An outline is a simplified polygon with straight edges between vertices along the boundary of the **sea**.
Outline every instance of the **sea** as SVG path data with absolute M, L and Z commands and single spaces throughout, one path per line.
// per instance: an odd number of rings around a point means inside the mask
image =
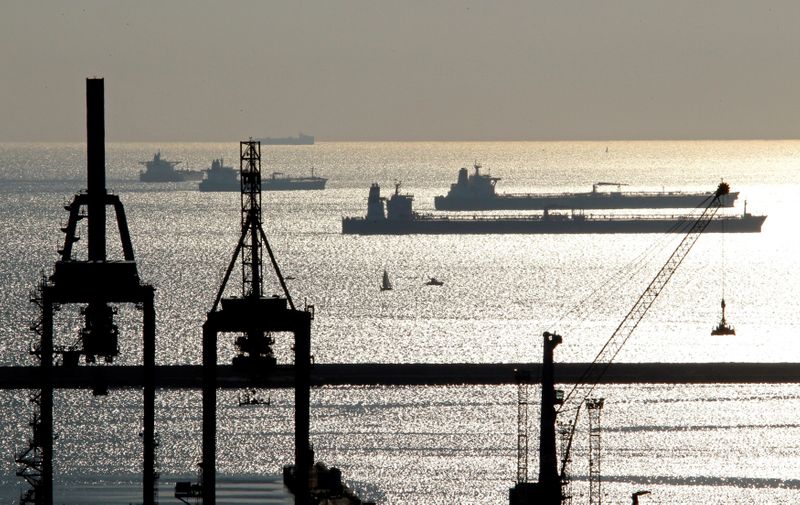
M 498 176 L 497 192 L 588 191 L 597 181 L 627 184 L 623 190 L 714 190 L 722 179 L 741 194 L 735 206 L 719 212 L 768 215 L 760 234 L 702 234 L 615 360 L 619 362 L 800 362 L 800 245 L 795 204 L 800 193 L 800 141 L 591 142 L 322 142 L 309 146 L 262 146 L 262 174 L 319 175 L 330 178 L 326 190 L 263 193 L 264 228 L 295 302 L 315 306 L 311 349 L 316 363 L 492 363 L 541 361 L 543 331 L 555 331 L 565 338 L 554 354 L 557 362 L 591 362 L 683 237 L 676 235 L 450 235 L 342 236 L 341 217 L 365 215 L 369 184 L 379 183 L 385 196 L 396 190 L 414 195 L 415 210 L 433 213 L 433 197 L 446 192 L 462 166 Z M 647 490 L 641 504 L 800 504 L 800 385 L 795 384 L 599 385 L 591 394 L 605 399 L 601 428 L 601 491 L 593 503 L 628 504 L 634 491 Z M 442 387 L 322 387 L 311 394 L 311 437 L 317 459 L 340 468 L 349 486 L 380 505 L 504 504 L 517 477 L 517 386 L 452 386 Z M 200 364 L 202 327 L 237 243 L 241 221 L 239 193 L 200 193 L 196 183 L 139 183 L 140 165 L 156 152 L 188 169 L 206 169 L 216 157 L 239 168 L 239 143 L 110 143 L 106 145 L 107 186 L 125 205 L 141 280 L 156 287 L 157 364 Z M 64 239 L 65 205 L 87 185 L 85 143 L 0 143 L 0 365 L 30 365 L 31 324 L 39 314 L 29 298 L 42 276 L 51 273 Z M 55 392 L 55 484 L 57 504 L 141 502 L 141 391 L 113 389 L 106 397 L 82 390 Z M 259 390 L 270 405 L 238 406 L 239 390 L 219 393 L 217 473 L 226 490 L 219 503 L 280 503 L 280 468 L 293 460 L 291 390 Z M 196 479 L 201 454 L 200 391 L 161 390 L 155 399 L 161 503 L 178 503 L 172 493 L 175 481 Z M 15 475 L 14 456 L 26 447 L 30 434 L 30 391 L 0 390 L 0 503 L 15 503 L 27 485 Z M 577 425 L 570 469 L 573 504 L 589 503 L 589 433 L 584 417 Z M 121 330 L 119 364 L 141 363 L 141 312 L 123 304 L 116 317 Z M 528 478 L 536 480 L 539 387 L 530 387 Z M 79 310 L 65 306 L 56 316 L 57 343 L 74 343 L 81 325 Z M 711 336 L 724 296 L 736 336 Z M 291 343 L 285 335 L 275 335 L 278 361 L 291 363 Z M 112 259 L 123 256 L 111 215 L 107 248 Z M 220 340 L 219 362 L 228 362 L 236 353 L 232 336 Z M 241 294 L 241 269 L 236 265 L 226 297 Z M 380 292 L 379 286 L 385 269 L 396 289 Z M 266 278 L 266 293 L 280 292 L 272 272 Z M 430 276 L 444 281 L 443 286 L 426 286 Z

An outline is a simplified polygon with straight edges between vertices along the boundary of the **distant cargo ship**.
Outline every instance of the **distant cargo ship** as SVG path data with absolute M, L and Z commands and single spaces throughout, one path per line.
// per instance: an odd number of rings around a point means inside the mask
M 241 191 L 241 186 L 239 175 L 239 170 L 229 166 L 224 166 L 221 159 L 213 161 L 210 169 L 206 171 L 206 178 L 200 182 L 198 189 L 205 192 Z M 321 177 L 315 176 L 312 168 L 311 177 L 289 177 L 279 172 L 275 172 L 268 178 L 262 179 L 261 186 L 264 191 L 311 190 L 323 190 L 328 179 Z
M 313 145 L 315 142 L 315 137 L 311 135 L 306 135 L 300 132 L 297 137 L 274 138 L 268 137 L 258 139 L 262 144 L 269 145 Z
M 223 159 L 216 159 L 212 161 L 211 169 L 206 170 L 205 178 L 199 184 L 199 190 L 205 192 L 240 191 L 240 183 L 238 170 L 230 166 L 224 166 Z
M 146 169 L 140 172 L 140 181 L 145 182 L 179 182 L 197 180 L 201 180 L 204 172 L 186 169 L 179 170 L 175 168 L 181 161 L 169 161 L 161 158 L 161 152 L 154 153 L 153 160 L 138 162 L 145 165 Z
M 311 176 L 307 177 L 290 177 L 278 172 L 272 173 L 270 177 L 262 180 L 262 189 L 266 191 L 299 190 L 320 190 L 325 189 L 327 178 L 315 176 L 312 167 Z
M 593 185 L 591 192 L 569 193 L 497 194 L 495 190 L 496 182 L 502 179 L 480 173 L 481 165 L 474 164 L 474 174 L 468 174 L 466 167 L 459 170 L 457 182 L 452 184 L 447 196 L 435 196 L 434 203 L 437 210 L 461 211 L 466 210 L 540 210 L 557 207 L 580 209 L 668 208 L 693 208 L 699 206 L 710 197 L 713 193 L 691 192 L 644 192 L 622 191 L 620 187 L 626 184 L 611 182 L 599 182 Z M 722 197 L 722 207 L 732 207 L 738 196 L 738 192 L 732 192 Z M 617 191 L 600 191 L 601 187 L 615 187 Z
M 369 190 L 367 217 L 346 217 L 342 219 L 342 234 L 539 234 L 654 233 L 685 232 L 694 218 L 686 215 L 670 216 L 659 215 L 621 216 L 588 215 L 581 212 L 555 212 L 545 209 L 543 213 L 518 216 L 434 216 L 415 213 L 412 207 L 413 195 L 399 194 L 399 183 L 395 187 L 395 192 L 387 201 L 380 196 L 380 186 L 373 183 Z M 745 210 L 744 214 L 736 216 L 715 216 L 704 232 L 729 232 L 736 233 L 759 232 L 767 216 L 753 216 Z

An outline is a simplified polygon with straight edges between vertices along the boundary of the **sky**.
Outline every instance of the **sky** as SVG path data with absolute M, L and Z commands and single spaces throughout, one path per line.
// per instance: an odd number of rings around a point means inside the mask
M 800 3 L 795 0 L 613 0 L 441 1 L 427 0 L 161 1 L 72 0 L 60 1 L 0 0 L 0 142 L 79 142 L 85 139 L 85 77 L 105 78 L 107 141 L 232 141 L 251 137 L 313 134 L 321 141 L 741 139 L 800 139 Z

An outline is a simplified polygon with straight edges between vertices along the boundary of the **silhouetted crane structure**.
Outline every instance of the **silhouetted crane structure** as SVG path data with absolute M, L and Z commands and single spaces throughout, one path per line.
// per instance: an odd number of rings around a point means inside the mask
M 87 191 L 77 194 L 66 208 L 69 212 L 68 223 L 61 229 L 65 234 L 64 244 L 51 276 L 42 278 L 32 299 L 40 309 L 40 317 L 32 326 L 39 340 L 33 343 L 31 352 L 40 362 L 42 389 L 30 397 L 35 409 L 31 425 L 33 434 L 28 447 L 15 459 L 20 466 L 17 473 L 32 486 L 21 498 L 22 503 L 49 505 L 53 504 L 53 415 L 54 367 L 78 367 L 81 355 L 87 364 L 93 364 L 100 358 L 110 365 L 119 353 L 119 331 L 114 321 L 117 304 L 132 303 L 143 312 L 143 398 L 144 406 L 142 438 L 143 444 L 143 504 L 152 505 L 156 502 L 156 489 L 154 413 L 155 383 L 155 327 L 154 288 L 140 282 L 123 206 L 119 198 L 107 192 L 105 185 L 104 117 L 104 79 L 87 79 Z M 62 306 L 70 304 L 78 305 L 85 322 L 74 345 L 57 345 L 54 327 L 54 312 Z M 114 207 L 124 259 L 115 262 L 108 259 L 106 245 L 106 206 Z M 74 246 L 79 241 L 78 224 L 85 220 L 87 230 L 87 255 L 85 259 L 77 259 Z M 93 389 L 96 394 L 104 394 L 108 391 L 103 383 L 95 383 Z
M 553 351 L 563 340 L 560 335 L 548 332 L 543 333 L 543 349 L 539 461 L 540 465 L 538 482 L 519 482 L 509 491 L 509 504 L 514 505 L 532 504 L 543 505 L 561 505 L 566 498 L 563 487 L 566 480 L 566 469 L 581 407 L 589 397 L 599 381 L 655 300 L 722 205 L 722 197 L 729 193 L 729 184 L 722 182 L 709 202 L 665 263 L 605 344 L 567 395 L 563 398 L 555 389 L 553 363 Z M 560 472 L 556 455 L 556 424 L 557 414 L 574 414 L 566 449 L 562 451 Z
M 241 235 L 212 307 L 203 326 L 203 448 L 202 497 L 204 505 L 215 505 L 216 467 L 216 402 L 217 376 L 217 335 L 222 332 L 239 333 L 235 341 L 240 354 L 233 358 L 233 365 L 243 374 L 256 377 L 270 374 L 276 365 L 272 333 L 287 332 L 294 334 L 295 443 L 294 493 L 296 505 L 310 504 L 310 472 L 313 461 L 313 453 L 309 441 L 309 417 L 311 357 L 310 350 L 310 327 L 313 316 L 313 306 L 303 310 L 296 309 L 262 226 L 261 199 L 261 160 L 260 141 L 240 141 L 241 221 Z M 263 257 L 266 252 L 284 295 L 264 296 L 264 272 Z M 242 264 L 242 286 L 241 297 L 222 297 L 237 260 Z
M 588 412 L 589 428 L 589 505 L 602 505 L 601 475 L 601 416 L 604 404 L 604 398 L 588 398 L 585 403 Z
M 38 359 L 39 365 L 0 367 L 0 389 L 32 389 L 31 434 L 26 447 L 16 456 L 17 474 L 31 486 L 20 498 L 21 504 L 53 505 L 53 393 L 55 388 L 90 388 L 96 394 L 106 394 L 109 388 L 143 388 L 143 505 L 156 505 L 156 448 L 159 440 L 154 430 L 154 401 L 156 384 L 166 388 L 202 388 L 203 432 L 200 484 L 179 483 L 175 495 L 215 504 L 216 388 L 293 387 L 295 390 L 295 468 L 284 468 L 285 481 L 295 493 L 295 503 L 305 505 L 328 498 L 310 493 L 313 452 L 309 442 L 309 397 L 311 396 L 310 322 L 313 320 L 313 306 L 296 310 L 261 224 L 260 145 L 252 141 L 240 143 L 242 233 L 203 328 L 203 366 L 160 367 L 156 377 L 154 288 L 140 281 L 121 199 L 105 190 L 103 79 L 87 79 L 88 190 L 76 195 L 67 207 L 68 223 L 61 229 L 66 234 L 60 258 L 49 276 L 43 274 L 30 299 L 40 310 L 31 327 L 37 337 L 29 351 Z M 518 414 L 518 485 L 510 491 L 511 503 L 568 504 L 571 498 L 565 478 L 580 407 L 719 207 L 719 198 L 729 192 L 722 183 L 712 201 L 588 368 L 585 364 L 564 364 L 558 380 L 577 384 L 565 401 L 562 392 L 555 389 L 553 352 L 563 338 L 555 333 L 543 333 L 539 482 L 527 483 L 527 389 L 531 378 L 518 372 L 524 364 L 319 364 L 314 370 L 314 385 L 445 385 L 445 384 L 508 384 L 514 381 L 519 385 Z M 637 380 L 675 383 L 763 382 L 766 370 L 770 382 L 797 383 L 796 364 L 714 365 L 713 370 L 702 364 L 629 364 L 616 371 L 616 379 L 624 382 L 637 373 Z M 142 365 L 111 366 L 119 354 L 120 333 L 114 319 L 118 304 L 133 304 L 142 312 Z M 80 306 L 83 325 L 70 345 L 56 339 L 53 314 L 64 305 Z M 106 253 L 106 207 L 114 207 L 123 260 L 110 260 Z M 239 353 L 230 366 L 217 364 L 217 336 L 221 331 L 239 334 L 235 341 Z M 294 333 L 294 364 L 282 365 L 276 363 L 273 347 L 275 333 Z M 264 253 L 266 252 L 284 295 L 264 296 Z M 240 259 L 242 270 L 242 296 L 222 298 L 229 277 Z M 85 223 L 88 236 L 85 260 L 76 256 L 79 224 Z M 559 430 L 562 441 L 559 457 L 556 456 L 556 419 L 568 426 Z M 568 403 L 576 410 L 572 423 L 563 423 Z M 316 471 L 317 484 L 337 472 Z M 649 490 L 632 494 L 634 504 L 640 495 L 649 494 Z

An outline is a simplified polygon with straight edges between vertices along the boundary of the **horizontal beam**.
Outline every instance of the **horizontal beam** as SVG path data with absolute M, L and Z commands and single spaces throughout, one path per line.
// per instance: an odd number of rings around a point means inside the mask
M 531 383 L 538 383 L 541 370 L 540 364 L 317 364 L 313 366 L 311 381 L 313 386 L 340 385 L 383 385 L 387 386 L 410 385 L 496 385 L 516 383 L 514 370 L 518 369 L 529 371 Z M 800 363 L 620 363 L 611 365 L 601 382 L 611 384 L 657 383 L 670 384 L 757 383 L 800 383 Z M 54 386 L 59 389 L 77 389 L 103 386 L 114 389 L 143 387 L 144 369 L 140 366 L 112 366 L 53 367 Z M 294 379 L 293 366 L 279 365 L 269 370 L 258 369 L 250 371 L 221 364 L 217 369 L 219 388 L 232 389 L 251 387 L 278 388 L 292 388 Z M 197 365 L 156 366 L 155 375 L 156 387 L 164 389 L 201 389 L 202 367 Z M 0 366 L 0 389 L 32 389 L 42 387 L 41 369 L 37 366 Z M 574 384 L 589 364 L 583 363 L 560 363 L 555 366 L 556 383 Z

